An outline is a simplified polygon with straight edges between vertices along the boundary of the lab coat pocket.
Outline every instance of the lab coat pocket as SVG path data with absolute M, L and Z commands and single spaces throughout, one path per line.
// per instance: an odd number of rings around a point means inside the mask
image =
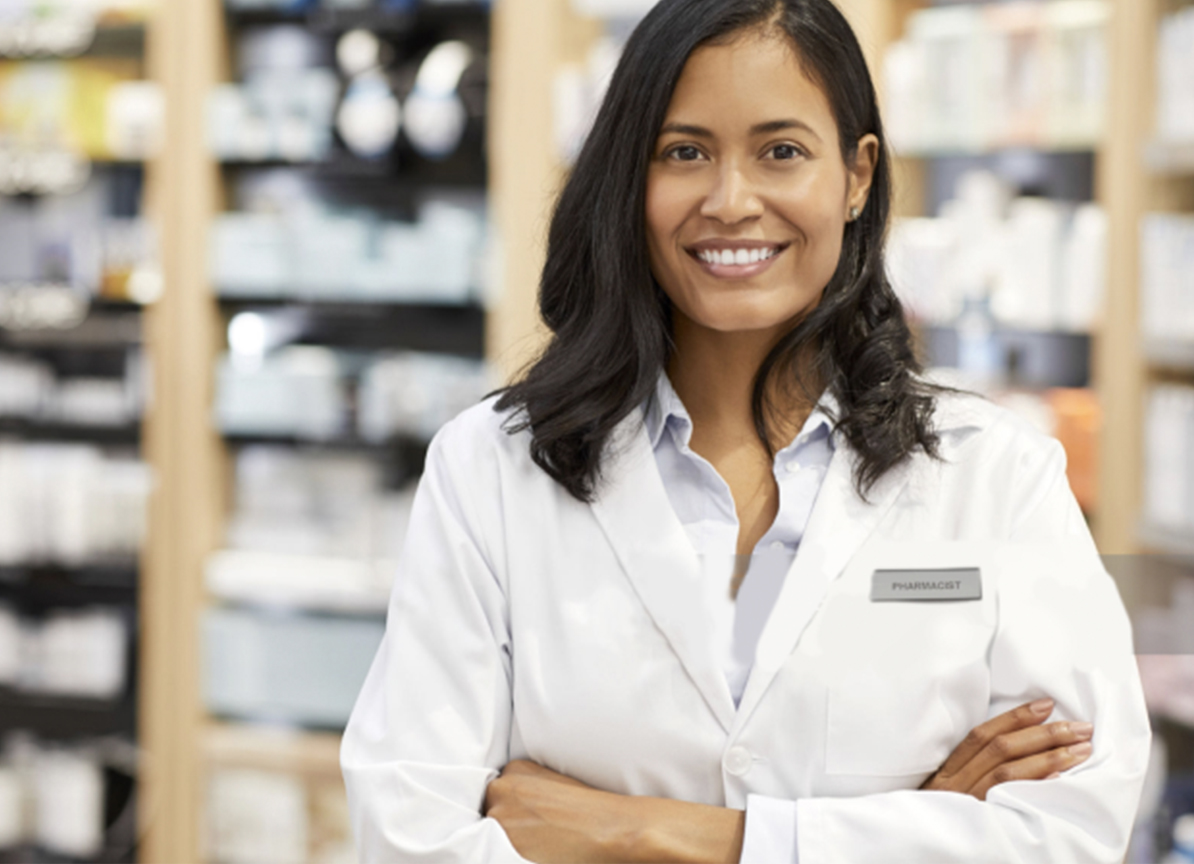
M 893 679 L 876 669 L 850 676 L 828 691 L 825 766 L 825 773 L 864 776 L 906 776 L 932 773 L 944 762 L 957 742 L 954 721 L 933 687 L 910 689 L 906 680 Z
M 874 603 L 865 597 L 837 597 L 838 609 L 829 611 L 827 670 L 825 773 L 882 777 L 926 775 L 938 769 L 967 732 L 985 719 L 991 689 L 986 652 L 994 632 L 980 602 Z

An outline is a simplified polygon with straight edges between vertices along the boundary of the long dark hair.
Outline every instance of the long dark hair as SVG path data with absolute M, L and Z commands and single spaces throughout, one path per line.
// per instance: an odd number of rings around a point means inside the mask
M 536 362 L 498 399 L 497 410 L 518 409 L 506 426 L 510 433 L 530 429 L 532 459 L 579 500 L 592 501 L 597 491 L 602 457 L 613 429 L 651 396 L 671 350 L 671 305 L 651 274 L 646 237 L 645 198 L 649 162 L 676 83 L 689 56 L 697 48 L 754 27 L 776 27 L 790 39 L 806 73 L 824 89 L 836 121 L 845 162 L 852 165 L 861 136 L 876 134 L 881 143 L 868 202 L 859 219 L 846 224 L 839 263 L 819 302 L 770 352 L 755 376 L 752 406 L 757 433 L 770 452 L 768 382 L 775 375 L 809 393 L 811 380 L 830 389 L 840 404 L 836 425 L 857 454 L 854 482 L 863 496 L 879 478 L 919 449 L 936 456 L 938 440 L 931 427 L 934 388 L 922 382 L 902 308 L 885 275 L 883 247 L 891 200 L 890 167 L 874 88 L 856 36 L 831 0 L 661 0 L 630 36 L 592 129 L 559 198 L 549 230 L 547 254 L 539 291 L 540 314 L 554 336 Z

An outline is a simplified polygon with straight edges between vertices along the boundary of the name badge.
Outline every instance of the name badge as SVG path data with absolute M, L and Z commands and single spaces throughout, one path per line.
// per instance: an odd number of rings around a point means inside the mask
M 979 568 L 885 570 L 875 570 L 873 575 L 871 601 L 942 601 L 979 600 L 982 596 L 981 574 Z

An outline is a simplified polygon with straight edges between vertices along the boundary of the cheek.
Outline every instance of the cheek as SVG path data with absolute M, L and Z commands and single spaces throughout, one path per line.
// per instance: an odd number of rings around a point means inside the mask
M 646 202 L 645 209 L 648 237 L 653 253 L 660 252 L 665 253 L 674 247 L 674 236 L 682 224 L 689 209 L 689 200 L 690 194 L 683 183 L 677 182 L 676 178 L 653 178 L 649 176 L 646 191 Z

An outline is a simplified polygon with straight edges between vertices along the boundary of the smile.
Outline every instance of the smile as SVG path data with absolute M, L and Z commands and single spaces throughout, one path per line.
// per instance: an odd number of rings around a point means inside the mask
M 789 244 L 776 244 L 754 243 L 747 244 L 725 243 L 723 244 L 702 244 L 687 249 L 688 254 L 702 265 L 702 269 L 712 275 L 722 278 L 740 278 L 754 276 L 768 269 L 772 263 Z

